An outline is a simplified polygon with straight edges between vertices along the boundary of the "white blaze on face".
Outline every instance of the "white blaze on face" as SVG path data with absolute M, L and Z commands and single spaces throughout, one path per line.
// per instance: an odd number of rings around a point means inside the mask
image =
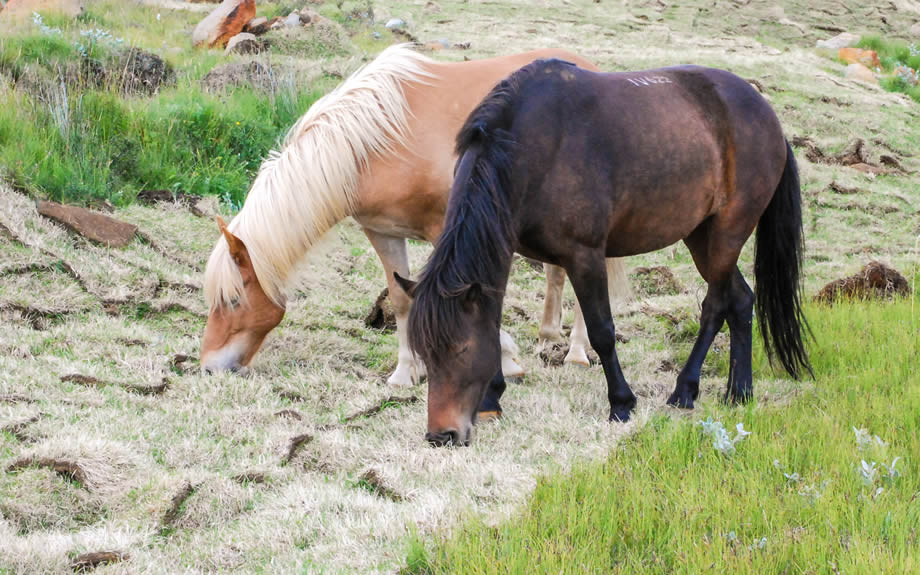
M 208 353 L 206 357 L 201 357 L 201 366 L 203 370 L 216 372 L 230 370 L 235 370 L 242 374 L 249 370 L 240 364 L 241 360 L 245 353 L 247 348 L 245 334 L 239 334 L 222 347 L 218 349 Z

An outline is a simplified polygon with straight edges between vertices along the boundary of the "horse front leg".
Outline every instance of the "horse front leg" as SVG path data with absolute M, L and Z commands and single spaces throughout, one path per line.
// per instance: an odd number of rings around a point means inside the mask
M 567 269 L 584 317 L 590 344 L 598 355 L 603 366 L 608 386 L 608 398 L 610 406 L 609 420 L 623 422 L 627 421 L 636 405 L 637 401 L 624 376 L 615 349 L 616 339 L 608 295 L 607 274 L 603 253 L 593 254 L 576 254 L 575 262 Z
M 386 235 L 364 228 L 364 231 L 374 248 L 383 265 L 386 275 L 390 301 L 393 307 L 397 325 L 398 359 L 397 367 L 387 380 L 388 386 L 407 387 L 419 382 L 426 373 L 425 364 L 416 358 L 409 347 L 408 338 L 408 318 L 411 302 L 409 298 L 401 288 L 397 286 L 394 275 L 394 271 L 402 277 L 409 277 L 409 269 L 406 242 L 404 238 Z

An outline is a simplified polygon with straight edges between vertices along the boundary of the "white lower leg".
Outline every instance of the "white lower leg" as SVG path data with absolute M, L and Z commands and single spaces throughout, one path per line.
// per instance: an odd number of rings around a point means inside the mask
M 546 276 L 546 287 L 543 317 L 539 332 L 539 342 L 556 341 L 561 341 L 563 337 L 562 332 L 562 297 L 565 279 L 565 272 L 563 268 L 544 263 L 544 269 Z
M 504 330 L 500 330 L 500 340 L 502 352 L 502 372 L 505 377 L 516 377 L 525 375 L 525 370 L 519 364 L 519 348 L 510 336 Z
M 575 315 L 575 319 L 570 338 L 570 345 L 569 350 L 564 360 L 564 363 L 574 363 L 586 366 L 590 365 L 587 355 L 587 350 L 590 345 L 588 338 L 587 330 L 580 306 L 576 300 Z
M 420 382 L 421 378 L 426 375 L 426 370 L 424 364 L 419 360 L 412 353 L 408 343 L 408 330 L 407 325 L 408 319 L 408 315 L 401 317 L 397 316 L 397 335 L 399 348 L 398 355 L 398 363 L 396 369 L 387 381 L 388 385 L 400 387 L 407 387 Z

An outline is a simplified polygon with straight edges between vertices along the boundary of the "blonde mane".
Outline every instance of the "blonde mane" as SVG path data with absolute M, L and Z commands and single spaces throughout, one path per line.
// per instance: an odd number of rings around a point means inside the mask
M 288 132 L 280 151 L 272 151 L 263 163 L 241 210 L 228 227 L 247 247 L 258 281 L 268 297 L 278 305 L 284 305 L 286 285 L 307 252 L 326 231 L 353 212 L 357 202 L 357 181 L 372 155 L 393 152 L 394 143 L 406 140 L 409 112 L 403 89 L 405 82 L 423 82 L 432 75 L 422 67 L 429 59 L 402 44 L 389 47 L 374 60 L 353 74 L 334 90 L 316 101 Z M 222 236 L 210 256 L 205 272 L 204 293 L 210 308 L 244 297 L 242 278 Z

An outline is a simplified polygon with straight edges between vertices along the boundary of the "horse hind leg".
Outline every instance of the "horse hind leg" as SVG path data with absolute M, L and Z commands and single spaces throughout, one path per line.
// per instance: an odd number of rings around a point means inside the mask
M 539 331 L 539 339 L 540 343 L 562 341 L 562 299 L 565 280 L 565 269 L 551 264 L 544 263 L 544 268 L 546 279 L 546 285 L 543 317 Z
M 731 283 L 731 304 L 728 310 L 727 319 L 730 331 L 730 357 L 728 386 L 724 397 L 725 401 L 734 403 L 745 402 L 751 399 L 753 395 L 752 374 L 752 326 L 755 295 L 736 266 Z
M 575 318 L 570 337 L 570 346 L 563 363 L 573 363 L 585 366 L 590 366 L 587 350 L 590 345 L 583 314 L 580 306 L 576 299 Z M 606 258 L 608 292 L 611 308 L 618 302 L 630 299 L 632 294 L 623 258 Z

